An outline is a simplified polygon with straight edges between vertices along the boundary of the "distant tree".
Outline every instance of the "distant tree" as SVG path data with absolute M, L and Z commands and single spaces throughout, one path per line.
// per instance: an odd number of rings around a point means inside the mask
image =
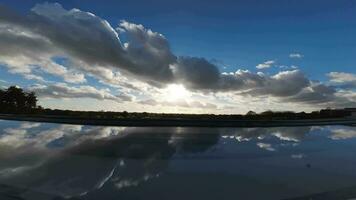
M 273 115 L 274 114 L 273 111 L 269 110 L 262 112 L 261 115 Z
M 123 111 L 122 114 L 122 116 L 126 118 L 126 116 L 127 118 L 129 113 L 127 111 Z
M 253 111 L 248 111 L 246 114 L 246 115 L 251 116 L 252 115 L 256 115 L 257 113 Z

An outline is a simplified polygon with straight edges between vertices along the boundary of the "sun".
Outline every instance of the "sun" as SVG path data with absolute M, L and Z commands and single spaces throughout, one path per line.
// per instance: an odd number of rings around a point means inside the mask
M 190 93 L 183 85 L 179 84 L 171 84 L 167 86 L 168 87 L 164 89 L 164 95 L 167 100 L 172 102 L 176 101 L 185 100 L 190 99 L 188 98 L 192 95 Z

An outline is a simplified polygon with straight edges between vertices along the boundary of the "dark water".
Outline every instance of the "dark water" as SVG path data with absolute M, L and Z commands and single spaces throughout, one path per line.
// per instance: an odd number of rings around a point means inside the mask
M 335 199 L 356 199 L 356 128 L 339 126 L 271 128 L 161 128 L 103 127 L 7 121 L 0 121 L 0 199 L 52 200 L 69 199 L 180 199 Z

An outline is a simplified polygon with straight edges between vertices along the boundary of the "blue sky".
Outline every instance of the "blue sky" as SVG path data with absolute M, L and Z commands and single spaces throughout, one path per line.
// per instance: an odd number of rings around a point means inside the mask
M 356 1 L 285 1 L 281 0 L 269 1 L 208 1 L 198 0 L 190 1 L 186 0 L 178 1 L 157 1 L 149 2 L 140 0 L 108 1 L 102 2 L 91 0 L 84 1 L 79 0 L 71 1 L 46 1 L 59 3 L 67 10 L 76 8 L 82 11 L 90 12 L 104 20 L 108 21 L 113 28 L 118 27 L 122 19 L 135 24 L 141 24 L 146 28 L 164 35 L 169 43 L 171 51 L 177 56 L 189 56 L 203 58 L 215 65 L 223 72 L 234 72 L 238 70 L 248 70 L 252 73 L 262 72 L 267 75 L 272 76 L 284 70 L 299 69 L 311 81 L 320 81 L 330 87 L 331 78 L 327 74 L 331 72 L 345 73 L 353 76 L 356 72 L 356 37 Z M 43 3 L 43 1 L 33 1 L 10 0 L 0 2 L 5 7 L 16 11 L 20 15 L 27 15 L 37 3 Z M 6 69 L 1 69 L 0 79 L 12 82 L 26 83 L 26 81 L 18 77 L 5 75 Z M 270 67 L 263 69 L 257 69 L 256 66 L 267 61 L 274 61 Z M 98 81 L 89 81 L 90 85 L 101 88 L 106 88 Z M 300 58 L 291 58 L 289 54 L 300 54 Z M 119 35 L 121 41 L 125 42 L 125 35 Z M 48 75 L 48 79 L 58 82 L 58 80 Z M 34 83 L 33 79 L 28 83 Z

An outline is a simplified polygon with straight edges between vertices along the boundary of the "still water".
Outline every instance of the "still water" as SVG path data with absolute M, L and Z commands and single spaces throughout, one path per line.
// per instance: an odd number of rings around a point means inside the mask
M 178 199 L 294 199 L 356 199 L 356 127 L 333 126 L 313 127 L 249 128 L 189 128 L 173 127 L 169 128 L 109 127 L 7 121 L 1 120 L 0 125 L 0 200 L 15 199 L 35 200 L 88 199 Z

